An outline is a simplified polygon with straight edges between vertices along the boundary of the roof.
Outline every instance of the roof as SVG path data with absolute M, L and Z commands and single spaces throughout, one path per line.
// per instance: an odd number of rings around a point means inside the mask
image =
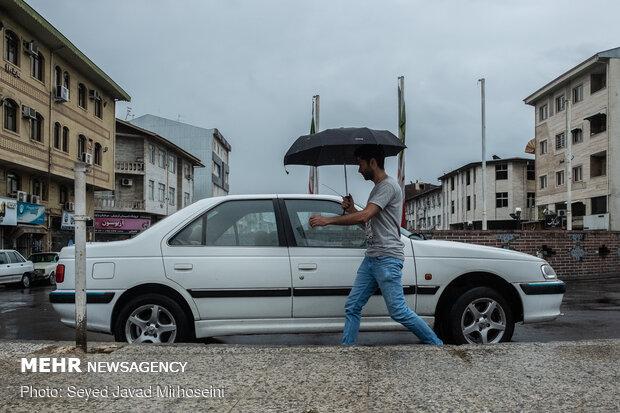
M 130 101 L 131 97 L 101 69 L 85 55 L 70 41 L 59 31 L 23 0 L 2 0 L 0 8 L 19 24 L 25 28 L 42 43 L 46 45 L 51 50 L 69 63 L 77 68 L 85 66 L 88 70 L 83 74 L 99 87 L 117 100 Z
M 405 202 L 415 197 L 420 194 L 440 187 L 439 185 L 423 182 L 416 182 L 405 185 Z M 420 188 L 416 189 L 416 186 L 420 187 L 423 186 L 424 188 Z
M 620 58 L 620 47 L 615 48 L 597 53 L 590 57 L 571 69 L 565 72 L 534 92 L 524 99 L 525 104 L 534 105 L 538 99 L 552 90 L 560 86 L 572 78 L 582 73 L 596 63 L 612 58 Z
M 441 191 L 442 187 L 441 185 L 433 185 L 433 187 L 418 193 L 410 198 L 411 199 L 406 199 L 409 200 L 416 199 L 429 194 L 430 193 L 438 191 Z
M 146 129 L 141 128 L 126 121 L 116 118 L 117 126 L 117 135 L 131 137 L 134 135 L 124 133 L 118 131 L 118 125 L 126 127 L 133 130 L 138 134 L 147 135 L 152 139 L 165 146 L 183 154 L 187 158 L 193 162 L 195 166 L 204 167 L 200 159 L 186 151 L 180 147 L 163 137 L 153 132 Z
M 497 159 L 493 159 L 485 161 L 487 165 L 491 165 L 499 163 L 522 163 L 527 162 L 534 161 L 534 158 L 512 157 L 514 158 Z M 454 175 L 460 172 L 474 167 L 481 166 L 483 162 L 480 161 L 476 162 L 472 162 L 458 168 L 447 173 L 446 173 L 437 179 L 442 180 L 452 175 Z

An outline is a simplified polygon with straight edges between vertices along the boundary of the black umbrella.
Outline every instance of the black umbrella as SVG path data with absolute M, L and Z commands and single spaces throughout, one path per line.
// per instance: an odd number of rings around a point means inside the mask
M 304 165 L 317 167 L 327 165 L 345 165 L 345 187 L 348 195 L 348 186 L 346 174 L 346 165 L 357 165 L 357 160 L 354 155 L 354 151 L 361 145 L 377 145 L 382 148 L 386 156 L 395 156 L 407 147 L 392 133 L 386 130 L 375 130 L 364 127 L 362 128 L 343 128 L 327 129 L 314 134 L 299 137 L 288 150 L 284 158 L 284 165 Z

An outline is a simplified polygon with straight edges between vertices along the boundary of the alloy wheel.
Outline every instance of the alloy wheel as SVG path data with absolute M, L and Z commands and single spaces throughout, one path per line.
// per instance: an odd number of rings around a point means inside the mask
M 177 333 L 177 324 L 171 312 L 161 305 L 153 304 L 148 304 L 139 307 L 134 310 L 127 319 L 125 326 L 125 332 L 126 340 L 130 343 L 174 343 Z
M 465 309 L 461 318 L 461 327 L 463 335 L 469 344 L 481 344 L 496 343 L 500 342 L 506 329 L 506 315 L 501 305 L 496 301 L 490 298 L 478 298 L 470 303 Z

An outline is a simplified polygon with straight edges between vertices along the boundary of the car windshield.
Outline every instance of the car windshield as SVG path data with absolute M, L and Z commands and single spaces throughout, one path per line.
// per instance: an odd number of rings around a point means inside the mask
M 420 240 L 426 240 L 426 238 L 424 235 L 417 233 L 412 233 L 405 229 L 401 227 L 400 230 L 401 230 L 401 234 L 411 239 Z
M 56 261 L 56 258 L 57 254 L 53 254 L 51 253 L 49 254 L 34 254 L 29 257 L 29 260 L 33 262 L 33 263 L 54 262 Z

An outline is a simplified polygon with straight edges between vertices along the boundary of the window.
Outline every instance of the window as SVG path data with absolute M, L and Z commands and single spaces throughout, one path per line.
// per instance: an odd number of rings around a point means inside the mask
M 360 225 L 346 226 L 329 226 L 312 228 L 309 224 L 310 217 L 314 215 L 331 216 L 335 216 L 342 215 L 342 208 L 340 208 L 338 203 L 330 201 L 308 200 L 286 200 L 286 206 L 297 246 L 302 247 L 321 247 L 344 248 L 355 248 L 360 249 L 366 247 L 366 236 L 364 227 Z
M 24 262 L 24 259 L 21 257 L 22 256 L 14 251 L 7 251 L 6 253 L 9 258 L 9 261 L 12 263 L 19 263 Z
M 166 155 L 165 152 L 160 149 L 158 151 L 158 166 L 163 169 L 165 169 L 166 168 L 165 163 L 166 159 Z
M 556 113 L 563 111 L 565 108 L 565 98 L 564 94 L 561 95 L 555 98 L 555 109 Z
M 606 151 L 604 151 L 599 153 L 591 155 L 590 158 L 590 177 L 606 176 Z
M 466 198 L 466 209 L 469 211 L 471 208 L 471 198 L 472 197 L 468 196 Z
M 496 164 L 495 167 L 495 176 L 496 180 L 507 180 L 508 178 L 508 164 Z
M 63 185 L 60 185 L 59 188 L 59 200 L 60 204 L 64 204 L 68 202 L 69 202 L 68 191 L 67 187 Z
M 573 104 L 577 103 L 583 100 L 583 84 L 580 84 L 572 89 L 572 98 Z
M 221 175 L 221 166 L 214 161 L 212 161 L 212 174 L 217 177 L 220 177 Z
M 56 66 L 54 70 L 54 74 L 55 84 L 57 87 L 60 86 L 62 86 L 63 82 L 63 80 L 62 69 L 58 66 Z
M 40 52 L 31 56 L 31 76 L 42 82 L 44 81 L 44 58 L 41 52 Z
M 437 223 L 438 227 L 441 226 L 441 216 L 439 215 L 437 215 Z
M 499 208 L 508 207 L 508 193 L 506 192 L 502 192 L 500 193 L 496 193 L 496 208 Z
M 102 102 L 101 98 L 95 98 L 94 101 L 94 113 L 96 117 L 102 119 Z
M 547 188 L 547 175 L 544 175 L 539 177 L 539 183 L 540 189 L 544 189 Z
M 454 176 L 453 175 L 450 179 L 450 184 L 452 192 L 455 188 Z
M 544 140 L 540 142 L 540 145 L 539 152 L 541 155 L 546 154 L 547 154 L 548 150 L 547 147 L 547 140 Z
M 169 245 L 174 246 L 198 246 L 205 245 L 205 239 L 204 222 L 207 214 L 196 219 L 184 228 L 170 239 Z
M 17 191 L 21 190 L 21 181 L 20 176 L 13 172 L 8 172 L 7 175 L 7 194 L 11 195 L 16 193 Z
M 592 73 L 590 76 L 590 93 L 592 94 L 596 92 L 605 88 L 606 86 L 606 71 L 604 68 L 597 73 Z
M 53 144 L 54 148 L 59 149 L 61 149 L 61 133 L 62 128 L 60 124 L 61 123 L 55 122 L 54 127 L 54 131 Z
M 566 147 L 566 141 L 564 132 L 561 133 L 556 135 L 555 138 L 555 148 L 556 150 L 560 150 Z
M 476 208 L 476 194 L 474 194 L 473 197 L 473 207 L 475 211 Z
M 527 197 L 526 204 L 527 208 L 531 208 L 535 207 L 535 192 L 527 192 Z
M 10 99 L 4 99 L 4 128 L 13 132 L 17 132 L 17 103 Z
M 557 171 L 556 174 L 556 186 L 560 186 L 564 185 L 565 181 L 565 172 L 563 171 Z
M 600 197 L 595 197 L 591 198 L 591 213 L 594 214 L 604 214 L 608 212 L 607 209 L 607 197 L 605 196 L 598 196 Z
M 82 83 L 78 83 L 78 106 L 84 109 L 88 108 L 87 107 L 87 90 L 86 86 Z
M 526 167 L 526 172 L 527 180 L 535 180 L 535 163 L 533 162 L 527 162 Z
M 190 204 L 190 194 L 188 192 L 184 192 L 183 197 L 183 207 L 184 207 Z
M 543 121 L 547 119 L 548 117 L 548 106 L 549 105 L 545 104 L 539 107 L 539 121 Z
M 474 168 L 473 171 L 473 180 L 475 184 L 476 181 L 476 168 Z
M 40 179 L 36 178 L 32 179 L 32 194 L 38 196 L 42 196 L 42 183 Z
M 19 65 L 19 39 L 17 35 L 13 32 L 9 30 L 5 30 L 5 54 L 4 58 L 11 63 L 17 66 Z
M 590 123 L 590 135 L 594 135 L 606 131 L 606 124 L 607 118 L 606 114 L 600 113 L 586 118 Z
M 96 143 L 94 147 L 94 164 L 100 166 L 102 165 L 102 146 L 100 143 Z
M 148 187 L 148 194 L 149 200 L 154 201 L 154 188 L 155 183 L 153 180 L 149 180 Z
M 159 183 L 158 186 L 158 201 L 160 202 L 164 202 L 165 200 L 165 185 L 161 183 Z
M 63 86 L 68 89 L 70 89 L 70 76 L 68 72 L 66 70 L 63 75 Z
M 154 165 L 155 164 L 156 154 L 156 149 L 154 145 L 149 145 L 149 159 L 150 163 Z
M 175 166 L 175 158 L 173 155 L 169 155 L 168 158 L 168 171 L 172 173 L 174 173 L 176 169 Z
M 583 169 L 581 165 L 572 168 L 572 177 L 574 182 L 579 182 L 583 181 Z
M 43 118 L 38 112 L 35 117 L 36 118 L 30 119 L 30 138 L 35 141 L 42 142 L 43 138 Z
M 78 138 L 77 147 L 77 157 L 80 161 L 82 158 L 82 154 L 86 152 L 86 138 L 84 135 L 80 134 Z
M 454 200 L 452 200 L 451 203 L 451 214 L 454 214 L 455 212 L 455 207 Z
M 471 184 L 470 175 L 470 171 L 469 169 L 466 173 L 466 185 L 470 185 Z
M 174 206 L 175 204 L 176 195 L 175 194 L 175 188 L 169 187 L 169 194 L 168 201 L 169 205 Z
M 65 126 L 64 128 L 63 126 L 62 148 L 63 151 L 67 153 L 69 152 L 69 128 Z
M 571 132 L 572 138 L 572 142 L 573 144 L 577 144 L 583 142 L 583 136 L 582 129 L 578 128 L 577 129 L 573 129 Z

